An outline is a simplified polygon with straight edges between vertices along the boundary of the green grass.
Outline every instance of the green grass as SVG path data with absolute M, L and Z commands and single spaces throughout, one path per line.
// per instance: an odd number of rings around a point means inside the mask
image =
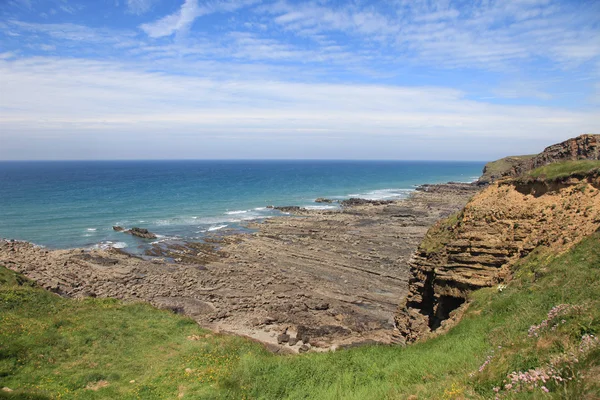
M 429 230 L 419 246 L 419 251 L 429 254 L 437 253 L 442 250 L 447 243 L 452 239 L 453 228 L 460 222 L 463 216 L 463 212 L 459 211 L 451 215 L 450 216 L 435 223 L 433 227 Z
M 213 335 L 199 328 L 193 320 L 156 309 L 146 304 L 124 304 L 116 300 L 100 299 L 69 300 L 34 287 L 31 282 L 0 266 L 0 387 L 12 388 L 13 392 L 0 392 L 0 399 L 159 399 L 176 398 L 179 392 L 192 393 L 198 398 L 218 398 L 228 394 L 213 385 L 237 363 L 241 354 L 247 355 L 264 351 L 260 346 L 237 337 Z M 96 391 L 88 389 L 105 380 L 109 385 Z
M 576 378 L 566 383 L 547 382 L 548 394 L 538 388 L 517 393 L 500 389 L 501 398 L 547 399 L 551 398 L 594 399 L 600 396 L 600 346 L 584 353 L 579 352 L 581 338 L 587 334 L 598 334 L 600 329 L 600 233 L 596 233 L 563 255 L 557 256 L 540 247 L 514 267 L 514 278 L 503 291 L 491 287 L 474 293 L 471 304 L 462 321 L 445 335 L 407 347 L 371 346 L 328 353 L 314 353 L 298 356 L 280 356 L 267 353 L 260 345 L 236 337 L 213 335 L 209 337 L 190 320 L 140 304 L 125 305 L 117 301 L 92 299 L 80 301 L 63 299 L 10 278 L 0 288 L 0 385 L 19 390 L 10 394 L 0 392 L 0 398 L 24 398 L 25 394 L 40 396 L 31 398 L 94 399 L 171 399 L 184 392 L 184 398 L 203 399 L 219 398 L 292 399 L 405 399 L 414 394 L 420 399 L 494 398 L 494 387 L 504 388 L 508 373 L 546 367 L 553 361 L 560 376 Z M 528 334 L 529 327 L 542 323 L 551 307 L 568 303 L 569 308 L 531 338 Z M 107 381 L 109 385 L 94 392 L 85 387 L 101 380 Z M 190 335 L 200 335 L 202 340 L 187 340 Z M 577 354 L 577 363 L 570 358 L 569 353 Z M 490 362 L 478 372 L 489 355 Z
M 584 174 L 596 169 L 600 169 L 600 161 L 596 160 L 578 160 L 574 161 L 569 161 L 553 163 L 534 169 L 528 173 L 528 177 L 541 178 L 548 180 L 554 180 L 567 177 L 576 174 Z

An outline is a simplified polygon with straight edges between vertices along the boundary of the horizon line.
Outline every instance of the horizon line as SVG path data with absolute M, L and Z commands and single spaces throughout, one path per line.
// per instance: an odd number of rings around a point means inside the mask
M 420 159 L 349 159 L 343 158 L 338 159 L 314 158 L 186 158 L 176 159 L 167 158 L 127 159 L 122 159 L 18 159 L 0 160 L 0 162 L 107 162 L 116 161 L 129 162 L 152 161 L 329 161 L 358 161 L 381 162 L 470 162 L 477 163 L 495 161 L 493 160 L 466 160 L 448 159 L 442 160 Z

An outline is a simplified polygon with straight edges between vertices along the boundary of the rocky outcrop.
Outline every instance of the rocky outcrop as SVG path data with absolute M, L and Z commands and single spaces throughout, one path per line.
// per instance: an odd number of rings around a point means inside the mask
M 596 134 L 585 134 L 548 147 L 544 151 L 537 155 L 507 157 L 487 164 L 484 168 L 482 177 L 478 181 L 479 184 L 488 184 L 498 179 L 509 177 L 514 177 L 522 175 L 536 168 L 556 162 L 575 160 L 600 160 L 600 135 Z
M 154 233 L 150 232 L 146 229 L 135 227 L 134 227 L 124 232 L 130 234 L 132 234 L 131 235 L 146 239 L 154 239 L 157 237 Z
M 556 162 L 574 160 L 600 160 L 600 135 L 596 134 L 587 134 L 570 139 L 558 144 L 547 147 L 543 152 L 532 158 L 524 161 L 516 165 L 510 172 L 510 176 L 518 176 L 536 168 L 552 163 Z
M 391 204 L 395 202 L 392 200 L 372 200 L 360 198 L 352 198 L 345 200 L 341 201 L 341 205 L 345 207 L 349 207 L 367 205 L 378 205 L 376 206 L 382 205 Z
M 480 288 L 494 285 L 508 278 L 511 265 L 540 245 L 551 247 L 557 252 L 563 251 L 600 227 L 600 175 L 596 170 L 586 176 L 566 178 L 559 182 L 546 183 L 542 181 L 523 183 L 518 180 L 500 182 L 491 185 L 476 195 L 460 213 L 433 226 L 429 231 L 410 263 L 409 293 L 400 306 L 395 321 L 401 341 L 412 342 L 445 325 L 467 299 L 470 292 Z

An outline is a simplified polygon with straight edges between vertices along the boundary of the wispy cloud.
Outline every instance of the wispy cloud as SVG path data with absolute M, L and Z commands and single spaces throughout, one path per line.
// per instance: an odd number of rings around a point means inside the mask
M 599 56 L 598 30 L 595 16 L 600 15 L 600 6 L 592 3 L 583 3 L 578 7 L 567 8 L 553 0 L 533 1 L 495 1 L 464 4 L 460 12 L 449 3 L 401 2 L 398 7 L 389 9 L 387 13 L 374 9 L 367 3 L 362 9 L 353 3 L 342 7 L 333 7 L 321 2 L 296 4 L 281 2 L 275 7 L 263 7 L 261 12 L 274 15 L 274 21 L 289 31 L 302 35 L 321 35 L 337 31 L 360 38 L 368 43 L 374 40 L 386 44 L 393 42 L 399 54 L 413 62 L 431 64 L 449 68 L 472 67 L 491 69 L 507 68 L 515 61 L 532 61 L 538 58 L 548 58 L 558 63 L 576 65 Z
M 126 3 L 128 12 L 133 14 L 140 15 L 147 13 L 156 2 L 158 0 L 127 0 Z
M 196 148 L 203 138 L 226 133 L 240 135 L 249 140 L 262 137 L 269 132 L 277 132 L 287 138 L 303 138 L 311 132 L 350 141 L 367 136 L 377 140 L 415 135 L 433 140 L 453 139 L 458 144 L 486 136 L 495 140 L 519 141 L 522 137 L 550 140 L 563 138 L 566 132 L 578 133 L 591 130 L 600 123 L 600 116 L 593 112 L 576 112 L 558 108 L 495 105 L 487 102 L 468 100 L 462 91 L 439 87 L 410 87 L 356 84 L 294 83 L 278 81 L 237 79 L 219 80 L 151 73 L 112 63 L 46 58 L 0 60 L 0 72 L 5 79 L 1 82 L 0 91 L 11 94 L 0 99 L 0 123 L 5 138 L 13 138 L 32 131 L 42 138 L 46 132 L 65 140 L 103 132 L 126 132 L 133 137 L 144 137 L 165 132 L 177 132 L 174 137 Z
M 293 150 L 313 141 L 330 150 L 354 148 L 358 154 L 365 145 L 364 139 L 395 159 L 414 155 L 390 152 L 405 139 L 428 141 L 440 154 L 438 158 L 461 158 L 444 156 L 442 143 L 453 140 L 461 149 L 487 140 L 491 153 L 523 140 L 550 142 L 587 131 L 598 131 L 600 82 L 599 1 L 532 0 L 459 2 L 419 0 L 395 0 L 387 2 L 354 2 L 265 0 L 179 0 L 174 11 L 165 0 L 128 0 L 108 5 L 100 2 L 76 3 L 62 1 L 12 0 L 0 12 L 0 36 L 3 46 L 0 56 L 0 129 L 4 143 L 23 143 L 27 139 L 41 149 L 51 136 L 62 143 L 99 136 L 120 134 L 132 141 L 159 137 L 167 147 L 169 134 L 182 151 L 202 150 L 199 141 L 240 140 L 239 155 L 256 144 L 288 143 Z M 0 159 L 13 153 L 0 145 Z M 149 22 L 138 26 L 140 17 Z
M 140 25 L 140 28 L 151 37 L 157 38 L 158 37 L 169 36 L 175 33 L 187 31 L 197 18 L 208 14 L 224 12 L 231 12 L 243 7 L 245 7 L 259 2 L 255 0 L 224 0 L 208 2 L 201 4 L 196 0 L 185 0 L 180 9 L 176 12 L 166 16 L 154 22 Z

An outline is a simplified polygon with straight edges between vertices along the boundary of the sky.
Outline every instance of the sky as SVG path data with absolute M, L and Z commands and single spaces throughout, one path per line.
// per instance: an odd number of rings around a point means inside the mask
M 0 0 L 0 160 L 65 159 L 346 159 L 492 160 L 509 155 L 541 152 L 545 146 L 585 133 L 600 133 L 600 1 L 516 0 L 429 1 L 425 0 L 351 1 L 199 0 Z

